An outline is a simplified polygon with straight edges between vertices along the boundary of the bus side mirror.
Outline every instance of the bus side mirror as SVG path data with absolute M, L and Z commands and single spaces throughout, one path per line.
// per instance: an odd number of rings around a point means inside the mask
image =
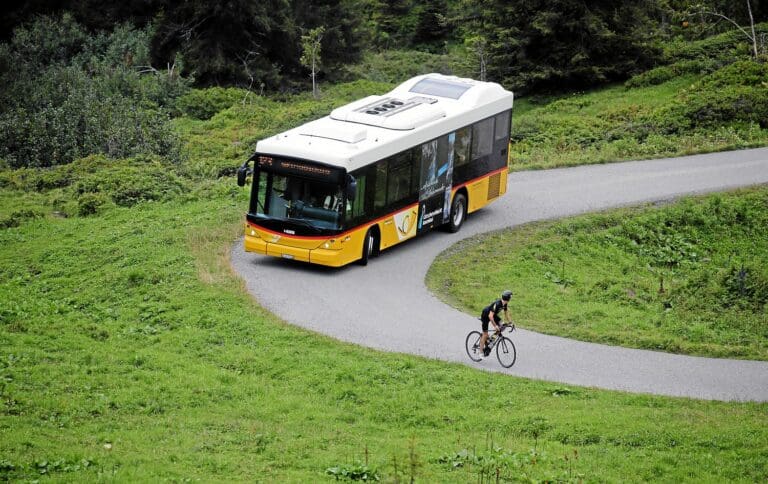
M 246 178 L 248 174 L 248 169 L 247 162 L 243 166 L 239 167 L 237 171 L 237 182 L 238 186 L 242 187 L 245 186 L 246 182 Z
M 357 182 L 355 178 L 351 175 L 347 175 L 346 196 L 349 201 L 354 201 L 356 197 L 357 187 Z
M 237 182 L 238 186 L 242 187 L 245 186 L 246 179 L 247 173 L 247 168 L 243 167 L 240 167 L 237 171 Z

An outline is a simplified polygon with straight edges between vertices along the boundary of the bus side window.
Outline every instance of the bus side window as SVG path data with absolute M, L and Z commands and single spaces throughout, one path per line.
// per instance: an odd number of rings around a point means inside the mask
M 509 140 L 510 134 L 510 127 L 509 123 L 510 119 L 510 111 L 506 111 L 496 115 L 495 128 L 495 141 Z
M 387 165 L 388 163 L 386 159 L 381 161 L 376 165 L 375 178 L 374 207 L 374 211 L 377 212 L 384 208 L 387 204 Z
M 494 118 L 488 118 L 474 124 L 472 127 L 472 161 L 491 154 L 493 147 L 494 125 Z
M 389 170 L 387 188 L 387 196 L 388 206 L 401 201 L 410 197 L 411 193 L 411 175 L 412 167 L 410 150 L 393 156 L 388 160 Z
M 454 167 L 459 167 L 469 162 L 469 150 L 471 142 L 471 130 L 469 126 L 456 131 L 454 146 Z
M 363 174 L 356 177 L 357 183 L 357 192 L 355 200 L 352 202 L 347 201 L 347 220 L 355 220 L 360 219 L 365 215 L 366 185 L 367 176 Z

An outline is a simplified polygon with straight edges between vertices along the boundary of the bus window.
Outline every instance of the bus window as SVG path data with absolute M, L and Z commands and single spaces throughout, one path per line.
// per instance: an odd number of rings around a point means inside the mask
M 493 145 L 494 122 L 494 118 L 488 118 L 474 124 L 472 127 L 472 159 L 474 160 L 491 154 Z
M 342 209 L 342 192 L 341 187 L 335 184 L 325 183 L 299 178 L 267 173 L 263 174 L 267 179 L 268 190 L 263 193 L 264 200 L 257 201 L 257 206 L 266 208 L 264 215 L 269 217 L 290 220 L 301 220 L 313 223 L 319 227 L 333 229 L 337 229 Z
M 495 127 L 495 141 L 508 140 L 510 135 L 510 128 L 509 124 L 510 116 L 510 111 L 506 111 L 497 115 L 496 114 Z
M 374 211 L 377 212 L 386 207 L 387 203 L 386 197 L 387 181 L 387 160 L 383 160 L 376 165 L 375 183 L 374 206 Z
M 261 205 L 266 207 L 265 215 L 282 218 L 286 218 L 288 199 L 290 198 L 286 193 L 286 177 L 272 177 L 271 182 L 268 182 L 269 190 L 269 194 L 264 193 L 266 203 Z
M 454 146 L 454 167 L 459 167 L 469 162 L 469 151 L 471 139 L 471 130 L 469 126 L 456 131 Z
M 348 200 L 347 220 L 352 220 L 361 219 L 365 214 L 366 184 L 367 176 L 363 174 L 356 177 L 357 185 L 357 195 L 354 201 L 350 202 Z
M 387 200 L 387 205 L 390 206 L 404 200 L 411 198 L 413 184 L 411 178 L 412 166 L 411 157 L 411 150 L 395 155 L 388 160 Z

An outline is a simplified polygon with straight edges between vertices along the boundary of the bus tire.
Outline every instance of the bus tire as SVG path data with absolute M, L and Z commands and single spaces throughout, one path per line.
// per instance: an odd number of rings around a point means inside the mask
M 367 265 L 369 260 L 377 255 L 378 251 L 378 247 L 377 246 L 378 242 L 377 237 L 372 228 L 366 232 L 363 242 L 361 259 L 359 261 L 360 265 L 365 266 Z
M 454 197 L 453 201 L 451 205 L 450 217 L 449 221 L 446 225 L 446 229 L 448 232 L 455 233 L 459 231 L 467 216 L 467 203 L 466 196 L 462 193 L 457 193 Z

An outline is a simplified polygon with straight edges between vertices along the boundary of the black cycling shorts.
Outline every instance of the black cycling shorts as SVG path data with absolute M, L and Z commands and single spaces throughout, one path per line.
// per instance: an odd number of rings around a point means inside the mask
M 489 327 L 490 322 L 490 318 L 487 316 L 481 316 L 481 323 L 483 332 L 487 332 Z

